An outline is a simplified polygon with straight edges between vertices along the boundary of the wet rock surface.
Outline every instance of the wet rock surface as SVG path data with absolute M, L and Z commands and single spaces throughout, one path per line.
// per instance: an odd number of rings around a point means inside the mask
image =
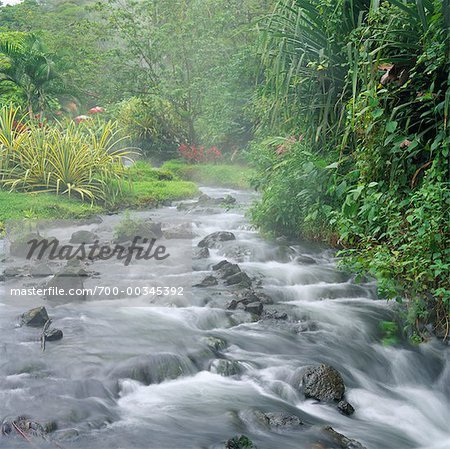
M 338 404 L 337 407 L 339 411 L 343 414 L 347 416 L 349 416 L 353 414 L 355 410 L 354 407 L 345 400 L 341 400 Z
M 199 283 L 194 285 L 196 287 L 204 288 L 218 285 L 218 281 L 217 278 L 211 275 L 210 275 L 206 277 Z
M 345 387 L 343 379 L 341 375 L 337 370 L 330 366 L 324 364 L 307 368 L 303 376 L 302 381 L 303 391 L 306 398 L 312 398 L 321 401 L 339 401 L 343 398 L 345 391 Z
M 73 233 L 69 242 L 69 243 L 74 244 L 91 244 L 98 240 L 98 236 L 94 233 L 90 231 L 84 230 L 80 230 Z
M 57 341 L 61 340 L 63 337 L 63 331 L 59 329 L 52 329 L 47 331 L 46 331 L 44 335 L 46 341 L 51 341 L 49 342 Z
M 198 247 L 203 248 L 201 247 L 214 248 L 220 247 L 220 243 L 230 241 L 236 240 L 235 236 L 232 232 L 226 231 L 219 231 L 212 233 L 207 236 L 198 243 Z
M 210 257 L 210 253 L 208 248 L 204 247 L 203 248 L 197 249 L 194 250 L 193 254 L 193 258 L 194 260 L 198 260 L 205 259 Z
M 21 317 L 21 325 L 32 327 L 42 327 L 48 322 L 49 318 L 46 308 L 41 306 L 30 310 L 24 313 Z

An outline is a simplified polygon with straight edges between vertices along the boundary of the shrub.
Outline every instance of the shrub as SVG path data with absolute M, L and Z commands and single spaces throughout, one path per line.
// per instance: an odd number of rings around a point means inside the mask
M 133 97 L 118 104 L 113 108 L 113 112 L 124 134 L 129 137 L 133 145 L 140 147 L 146 156 L 150 156 L 167 159 L 175 155 L 178 145 L 187 138 L 187 131 L 184 123 L 171 103 L 157 96 L 151 96 L 144 98 Z
M 123 159 L 128 157 L 129 150 L 120 148 L 121 140 L 117 138 L 116 126 L 110 121 L 94 131 L 87 125 L 78 125 L 74 122 L 70 123 L 64 128 L 60 125 L 41 127 L 31 122 L 26 123 L 26 132 L 15 124 L 20 121 L 17 111 L 10 105 L 0 109 L 0 182 L 2 187 L 12 190 L 26 192 L 34 191 L 55 193 L 60 195 L 75 196 L 92 201 L 110 201 L 112 196 L 120 195 L 124 170 Z

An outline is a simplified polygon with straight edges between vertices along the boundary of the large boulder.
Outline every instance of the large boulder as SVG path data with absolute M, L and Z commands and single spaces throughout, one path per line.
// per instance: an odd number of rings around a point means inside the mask
M 260 302 L 252 302 L 252 303 L 245 305 L 244 310 L 254 315 L 260 316 L 262 314 L 263 310 L 263 304 Z
M 303 375 L 302 380 L 303 391 L 306 398 L 312 398 L 321 401 L 340 401 L 343 399 L 345 391 L 345 387 L 343 379 L 340 373 L 335 369 L 328 365 L 323 364 L 307 368 Z
M 45 307 L 38 307 L 30 310 L 21 315 L 21 325 L 33 327 L 42 327 L 48 322 L 49 318 L 47 311 Z
M 252 283 L 252 282 L 248 275 L 244 272 L 239 272 L 230 276 L 225 279 L 225 284 L 229 286 L 236 286 L 240 287 L 247 288 L 251 287 Z
M 198 243 L 198 247 L 216 248 L 219 247 L 221 242 L 237 240 L 234 234 L 230 232 L 226 231 L 217 231 L 207 236 Z
M 237 264 L 233 264 L 227 261 L 228 260 L 223 260 L 217 264 L 212 267 L 213 271 L 217 271 L 219 275 L 222 279 L 226 279 L 233 275 L 238 273 L 242 271 L 241 270 L 240 268 Z

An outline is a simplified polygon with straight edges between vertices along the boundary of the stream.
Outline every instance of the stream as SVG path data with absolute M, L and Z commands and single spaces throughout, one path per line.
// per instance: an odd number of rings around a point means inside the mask
M 56 421 L 58 428 L 47 441 L 0 435 L 0 448 L 129 449 L 224 449 L 226 440 L 245 433 L 259 449 L 329 449 L 344 447 L 321 441 L 321 427 L 328 426 L 370 449 L 450 449 L 450 347 L 436 340 L 414 346 L 405 341 L 384 346 L 379 322 L 396 320 L 395 304 L 377 299 L 374 283 L 356 283 L 353 276 L 337 270 L 333 250 L 303 242 L 265 241 L 250 225 L 244 213 L 255 196 L 249 192 L 204 187 L 201 191 L 215 199 L 229 194 L 237 199 L 237 205 L 228 209 L 220 206 L 180 210 L 174 205 L 133 214 L 171 225 L 190 222 L 194 233 L 194 244 L 215 231 L 231 231 L 237 238 L 211 250 L 208 259 L 187 260 L 185 243 L 176 244 L 172 260 L 149 269 L 124 270 L 123 264 L 98 261 L 88 267 L 96 272 L 85 280 L 85 286 L 139 285 L 143 278 L 157 285 L 186 285 L 186 295 L 174 297 L 140 295 L 96 296 L 85 301 L 56 304 L 35 296 L 11 296 L 11 285 L 43 283 L 46 279 L 17 278 L 0 283 L 0 420 L 25 415 L 39 422 Z M 235 263 L 251 277 L 255 291 L 265 295 L 264 313 L 258 319 L 242 309 L 229 310 L 227 306 L 237 293 L 222 283 L 206 287 L 191 287 L 213 273 L 210 267 L 224 259 Z M 325 363 L 340 371 L 346 385 L 346 398 L 356 410 L 352 416 L 341 415 L 334 404 L 306 398 L 298 386 L 304 367 Z M 45 352 L 40 350 L 40 329 L 18 326 L 18 317 L 27 310 L 45 304 L 54 326 L 64 331 L 63 340 L 47 343 Z M 115 225 L 123 218 L 123 214 L 102 217 L 103 222 L 65 228 L 52 227 L 51 234 L 61 239 L 78 229 L 92 230 L 103 239 L 110 239 Z M 258 413 L 273 413 L 282 411 L 301 419 L 303 426 L 271 428 L 261 422 Z

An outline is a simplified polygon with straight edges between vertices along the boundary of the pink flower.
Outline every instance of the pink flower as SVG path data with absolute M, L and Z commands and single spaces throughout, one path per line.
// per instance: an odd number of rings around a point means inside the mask
M 76 123 L 80 123 L 88 120 L 92 120 L 90 119 L 92 118 L 86 115 L 80 115 L 76 117 L 75 116 L 74 120 Z
M 101 113 L 105 112 L 105 109 L 101 107 L 97 106 L 92 108 L 87 112 L 92 115 L 94 114 Z

